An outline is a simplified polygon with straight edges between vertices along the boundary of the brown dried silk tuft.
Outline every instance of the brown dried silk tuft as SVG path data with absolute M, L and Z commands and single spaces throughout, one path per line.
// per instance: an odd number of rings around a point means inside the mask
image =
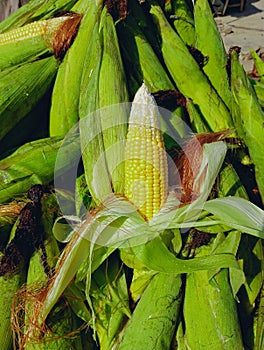
M 172 181 L 176 179 L 180 176 L 181 182 L 180 186 L 176 188 L 182 204 L 188 204 L 198 196 L 199 192 L 199 186 L 203 178 L 202 176 L 196 188 L 194 188 L 194 181 L 199 171 L 201 165 L 203 154 L 203 144 L 215 142 L 222 140 L 228 136 L 232 131 L 228 130 L 211 133 L 205 133 L 194 135 L 188 140 L 183 148 L 179 152 L 175 152 L 175 155 L 173 155 L 173 160 L 176 166 L 170 167 L 170 178 Z M 173 183 L 174 186 L 178 184 Z
M 180 93 L 179 91 L 175 90 L 159 90 L 161 91 L 154 92 L 153 95 L 155 99 L 158 106 L 164 108 L 171 110 L 172 110 L 180 106 L 186 107 L 186 100 L 185 96 Z
M 36 319 L 38 319 L 39 311 L 46 297 L 47 292 L 47 288 L 43 286 L 43 282 L 36 282 L 29 286 L 25 284 L 15 295 L 12 306 L 12 314 L 11 325 L 13 332 L 13 341 L 17 350 L 22 350 L 26 348 L 42 349 L 45 343 L 48 348 L 52 347 L 52 344 L 60 339 L 64 338 L 73 339 L 83 329 L 88 327 L 86 322 L 70 332 L 62 333 L 61 327 L 56 322 L 60 317 L 64 317 L 65 311 L 67 314 L 67 310 L 71 310 L 68 299 L 73 297 L 64 295 L 59 299 L 56 305 L 55 314 L 51 315 L 42 325 L 37 324 Z M 27 326 L 29 326 L 25 332 L 25 320 L 24 316 L 25 308 L 25 302 L 29 305 L 34 305 L 34 307 L 30 308 L 27 314 Z
M 82 15 L 75 13 L 68 13 L 63 16 L 68 15 L 69 19 L 63 22 L 56 31 L 52 38 L 51 44 L 54 52 L 55 57 L 61 59 L 63 58 L 68 48 L 69 48 L 77 34 L 78 29 L 82 18 Z
M 123 20 L 126 18 L 127 14 L 127 0 L 105 0 L 104 3 L 106 7 L 108 12 L 112 15 L 115 20 L 121 19 Z
M 195 253 L 196 248 L 198 248 L 202 246 L 205 246 L 209 244 L 212 237 L 213 236 L 209 233 L 205 232 L 195 229 L 191 229 L 190 234 L 190 240 L 186 245 L 184 249 L 188 252 L 188 256 L 191 257 L 193 257 Z
M 19 220 L 14 237 L 4 250 L 0 260 L 0 276 L 5 276 L 6 274 L 15 273 L 19 265 L 23 260 L 27 261 L 30 257 L 35 249 L 42 247 L 43 235 L 43 229 L 41 223 L 41 199 L 45 191 L 42 185 L 35 185 L 28 190 L 28 197 L 31 201 L 24 206 L 20 212 Z M 44 266 L 45 270 L 48 270 L 48 268 Z

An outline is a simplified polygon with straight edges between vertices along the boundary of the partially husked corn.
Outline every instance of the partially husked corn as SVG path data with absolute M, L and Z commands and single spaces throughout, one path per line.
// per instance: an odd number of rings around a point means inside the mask
M 36 21 L 19 28 L 0 34 L 0 45 L 8 44 L 9 43 L 30 38 L 42 36 L 47 37 L 47 39 L 51 37 L 53 32 L 58 29 L 58 27 L 66 20 L 70 18 L 67 16 L 60 17 L 56 17 L 48 20 Z
M 163 138 L 159 123 L 159 112 L 155 101 L 144 83 L 135 96 L 132 106 L 129 123 L 129 127 L 126 144 L 125 159 L 125 194 L 129 200 L 131 200 L 147 220 L 151 219 L 160 209 L 165 200 L 167 195 L 168 179 L 167 159 L 165 151 Z

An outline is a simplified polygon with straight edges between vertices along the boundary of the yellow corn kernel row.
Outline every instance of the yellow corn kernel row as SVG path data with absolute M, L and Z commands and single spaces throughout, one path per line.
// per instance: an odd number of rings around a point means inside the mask
M 159 112 L 155 101 L 149 92 L 145 84 L 143 84 L 136 94 L 132 106 L 129 123 L 129 127 L 127 136 L 125 156 L 125 194 L 128 199 L 132 201 L 146 219 L 149 220 L 159 211 L 165 200 L 167 195 L 168 181 L 167 159 L 164 144 L 163 138 L 159 123 Z
M 65 20 L 69 19 L 69 16 L 64 16 L 60 17 L 56 17 L 51 19 L 33 22 L 5 33 L 0 34 L 0 45 L 8 44 L 13 42 L 27 39 L 36 37 L 45 36 L 49 37 Z

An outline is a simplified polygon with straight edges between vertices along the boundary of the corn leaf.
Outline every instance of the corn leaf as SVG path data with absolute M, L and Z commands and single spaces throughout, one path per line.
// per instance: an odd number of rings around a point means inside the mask
M 264 113 L 259 104 L 256 95 L 238 58 L 237 53 L 233 52 L 231 54 L 231 86 L 233 97 L 233 109 L 232 116 L 239 135 L 244 141 L 249 151 L 250 156 L 254 164 L 256 180 L 258 185 L 259 193 L 264 201 L 264 193 L 263 164 L 264 150 L 263 146 L 264 134 L 263 124 L 264 122 Z
M 1 181 L 0 186 L 0 202 L 4 203 L 15 197 L 20 195 L 27 191 L 31 186 L 38 183 L 47 184 L 53 180 L 55 169 L 58 176 L 68 169 L 72 166 L 72 160 L 74 160 L 78 157 L 79 151 L 79 143 L 76 138 L 72 138 L 62 144 L 61 138 L 46 138 L 24 144 L 9 156 L 0 161 L 0 177 Z M 56 163 L 58 152 L 60 149 L 60 161 Z
M 99 15 L 101 11 L 102 5 L 101 1 L 84 1 L 78 1 L 75 7 L 77 12 L 84 13 L 76 38 L 73 43 L 70 50 L 68 50 L 58 70 L 58 73 L 52 94 L 52 102 L 50 116 L 50 136 L 65 136 L 78 121 L 79 117 L 78 107 L 80 98 L 81 86 L 83 71 L 87 65 L 87 72 L 90 66 L 88 67 L 91 56 L 89 51 L 90 41 L 92 37 L 95 24 L 99 21 Z M 94 58 L 90 64 L 96 64 L 97 60 Z M 86 93 L 86 88 L 82 87 L 85 91 L 82 93 Z M 88 115 L 84 111 L 85 116 Z
M 41 59 L 34 62 L 26 63 L 20 66 L 18 65 L 0 72 L 0 139 L 2 139 L 22 118 L 26 116 L 50 87 L 57 70 L 58 64 L 55 58 L 53 56 Z M 15 82 L 10 85 L 10 81 Z
M 172 275 L 156 274 L 151 280 L 148 286 L 144 292 L 133 314 L 124 331 L 121 343 L 118 349 L 122 350 L 153 349 L 162 350 L 169 349 L 176 325 L 177 320 L 180 307 L 181 297 L 181 279 L 180 275 Z
M 230 349 L 235 348 L 241 350 L 243 349 L 242 337 L 236 309 L 236 304 L 228 280 L 228 271 L 223 269 L 209 282 L 208 271 L 201 271 L 193 273 L 187 275 L 186 287 L 184 303 L 184 317 L 186 329 L 185 335 L 187 347 L 195 349 Z
M 162 54 L 167 68 L 179 90 L 184 96 L 192 99 L 194 103 L 198 105 L 206 121 L 212 130 L 218 131 L 220 130 L 232 128 L 233 124 L 231 118 L 230 113 L 221 99 L 202 71 L 184 43 L 166 19 L 164 14 L 157 1 L 153 0 L 148 0 L 151 7 L 150 13 L 157 27 L 158 32 L 160 33 L 162 42 L 161 47 Z M 191 77 L 188 79 L 185 77 Z
M 264 211 L 252 203 L 242 198 L 236 197 L 227 197 L 225 198 L 218 198 L 208 201 L 204 205 L 204 209 L 217 216 L 221 222 L 226 224 L 242 232 L 248 233 L 252 235 L 264 239 Z
M 176 258 L 174 254 L 170 252 L 166 246 L 162 241 L 160 237 L 158 237 L 144 245 L 133 247 L 132 249 L 137 259 L 143 263 L 145 267 L 158 272 L 169 273 L 189 273 L 194 271 L 203 270 L 212 270 L 226 267 L 230 267 L 238 269 L 239 267 L 233 254 L 227 253 L 216 254 L 209 256 L 203 257 L 199 257 L 189 260 L 185 260 Z M 155 258 L 159 256 L 158 260 Z
M 97 335 L 99 339 L 100 349 L 105 350 L 113 348 L 113 345 L 117 340 L 122 327 L 122 324 L 130 315 L 127 285 L 124 271 L 121 267 L 117 259 L 117 254 L 111 257 L 94 272 L 92 278 L 90 292 L 91 298 L 94 310 L 97 315 L 95 323 Z
M 208 0 L 196 0 L 194 8 L 195 31 L 196 37 L 196 46 L 208 60 L 208 61 L 203 68 L 203 70 L 208 77 L 216 91 L 229 109 L 231 106 L 231 94 L 227 72 L 226 68 L 227 64 L 227 56 L 223 41 L 213 16 L 213 14 Z
M 36 20 L 43 19 L 47 19 L 52 17 L 58 13 L 64 11 L 69 11 L 77 0 L 51 0 L 47 1 L 41 0 L 33 0 L 19 8 L 9 16 L 2 22 L 0 24 L 0 33 L 19 27 Z

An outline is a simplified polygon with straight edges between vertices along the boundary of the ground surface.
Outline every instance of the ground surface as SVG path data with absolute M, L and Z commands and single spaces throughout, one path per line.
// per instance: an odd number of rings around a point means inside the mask
M 224 16 L 218 15 L 215 19 L 217 23 L 227 50 L 232 46 L 240 46 L 242 50 L 241 60 L 246 70 L 251 71 L 253 64 L 249 54 L 249 47 L 264 52 L 264 0 L 247 0 L 246 2 L 244 11 L 240 13 L 239 7 L 232 7 L 228 8 Z

